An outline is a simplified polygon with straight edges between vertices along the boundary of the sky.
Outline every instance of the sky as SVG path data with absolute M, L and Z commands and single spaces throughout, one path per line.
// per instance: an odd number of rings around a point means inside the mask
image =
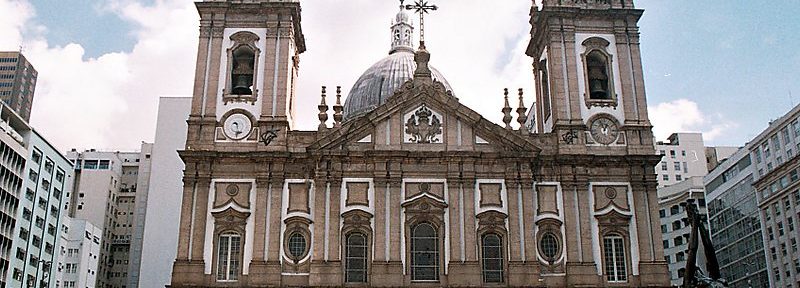
M 198 15 L 191 0 L 0 0 L 0 50 L 18 50 L 20 46 L 39 73 L 30 123 L 61 150 L 76 149 L 136 150 L 143 141 L 153 142 L 158 96 L 191 96 L 198 39 Z M 800 23 L 800 4 L 795 0 L 781 0 L 765 5 L 759 1 L 690 1 L 637 0 L 635 6 L 646 10 L 640 22 L 642 57 L 650 117 L 658 140 L 665 140 L 672 132 L 703 132 L 707 145 L 741 146 L 800 101 Z M 426 46 L 432 55 L 431 64 L 443 73 L 461 102 L 497 123 L 501 122 L 502 88 L 526 90 L 525 104 L 530 106 L 533 100 L 532 60 L 523 54 L 530 36 L 529 12 L 531 0 L 484 1 L 474 0 L 433 0 L 441 8 L 426 18 Z M 342 86 L 344 96 L 362 72 L 387 55 L 390 41 L 389 25 L 398 9 L 395 0 L 303 0 L 302 25 L 308 51 L 301 55 L 297 128 L 311 130 L 316 128 L 320 86 Z

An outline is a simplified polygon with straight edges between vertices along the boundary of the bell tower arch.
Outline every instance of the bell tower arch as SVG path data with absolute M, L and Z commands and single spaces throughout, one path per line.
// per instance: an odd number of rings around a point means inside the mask
M 196 3 L 200 18 L 200 33 L 191 112 L 188 122 L 187 146 L 196 149 L 212 149 L 217 145 L 234 145 L 238 142 L 257 144 L 265 133 L 278 135 L 273 143 L 281 143 L 281 135 L 292 127 L 294 118 L 295 86 L 299 65 L 299 55 L 306 50 L 300 22 L 300 1 L 279 1 L 257 0 L 249 1 L 207 0 Z
M 652 148 L 652 132 L 648 116 L 639 43 L 639 29 L 637 24 L 644 11 L 634 7 L 633 0 L 597 0 L 589 1 L 567 0 L 544 0 L 541 7 L 533 6 L 531 11 L 532 37 L 526 53 L 533 58 L 536 92 L 536 130 L 540 133 L 557 133 L 560 146 L 573 152 L 585 150 L 584 146 L 602 148 L 617 146 L 627 147 L 628 152 L 641 153 Z

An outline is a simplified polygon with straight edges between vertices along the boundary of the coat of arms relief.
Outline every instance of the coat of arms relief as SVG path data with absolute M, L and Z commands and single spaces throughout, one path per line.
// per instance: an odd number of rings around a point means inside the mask
M 407 114 L 405 124 L 406 143 L 443 143 L 440 137 L 442 134 L 442 127 L 441 116 L 431 110 L 424 104 L 415 111 Z

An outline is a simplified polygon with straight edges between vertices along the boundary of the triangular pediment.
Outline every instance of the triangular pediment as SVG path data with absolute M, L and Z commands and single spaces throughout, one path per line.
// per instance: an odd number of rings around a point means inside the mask
M 427 83 L 409 80 L 390 97 L 384 104 L 361 116 L 343 123 L 341 127 L 332 129 L 323 137 L 319 139 L 308 147 L 311 151 L 348 149 L 436 151 L 470 151 L 504 153 L 510 152 L 533 156 L 538 155 L 541 150 L 531 136 L 522 131 L 506 129 L 486 119 L 480 114 L 461 103 L 442 83 L 435 81 Z

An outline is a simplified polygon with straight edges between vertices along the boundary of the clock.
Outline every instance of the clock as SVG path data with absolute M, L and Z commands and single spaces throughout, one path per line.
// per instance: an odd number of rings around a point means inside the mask
M 590 131 L 591 135 L 595 141 L 601 144 L 606 145 L 612 144 L 618 138 L 619 130 L 615 121 L 605 115 L 596 118 L 596 119 L 591 122 L 590 127 Z
M 228 138 L 235 140 L 241 140 L 246 138 L 250 133 L 252 129 L 252 124 L 251 120 L 247 115 L 239 113 L 230 115 L 226 119 L 224 125 L 224 132 Z

